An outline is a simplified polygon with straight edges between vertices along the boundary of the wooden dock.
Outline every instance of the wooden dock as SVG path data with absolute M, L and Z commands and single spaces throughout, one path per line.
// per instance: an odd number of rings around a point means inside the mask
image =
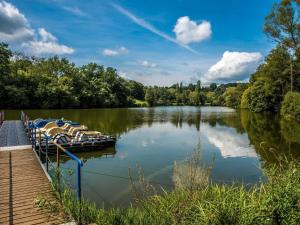
M 0 129 L 0 147 L 10 146 L 29 145 L 30 145 L 30 143 L 27 136 L 26 135 L 23 124 L 22 123 L 20 120 L 13 120 L 11 121 L 4 121 Z
M 0 224 L 60 224 L 64 223 L 63 219 L 59 217 L 53 217 L 44 212 L 36 207 L 34 201 L 41 193 L 45 194 L 50 193 L 50 183 L 30 145 L 23 145 L 29 142 L 23 129 L 20 125 L 21 121 L 5 121 L 0 129 L 0 143 L 2 147 L 0 151 Z M 16 146 L 11 145 L 16 144 Z

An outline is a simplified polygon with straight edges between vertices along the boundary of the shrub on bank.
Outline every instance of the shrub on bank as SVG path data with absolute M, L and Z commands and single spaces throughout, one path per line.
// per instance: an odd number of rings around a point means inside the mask
M 149 107 L 149 104 L 145 101 L 140 100 L 136 99 L 134 99 L 133 103 L 134 101 L 134 106 L 137 107 Z
M 300 122 L 300 93 L 298 92 L 288 92 L 285 96 L 281 106 L 281 108 L 280 112 L 283 117 L 288 120 L 296 120 Z
M 80 221 L 84 224 L 96 223 L 97 224 L 142 224 L 146 225 L 165 224 L 258 224 L 300 224 L 300 171 L 299 164 L 293 163 L 283 166 L 273 166 L 270 168 L 265 168 L 265 173 L 268 179 L 266 182 L 250 187 L 236 184 L 228 185 L 213 184 L 209 183 L 196 189 L 177 189 L 172 192 L 166 192 L 162 195 L 154 195 L 146 199 L 139 199 L 136 206 L 132 206 L 126 209 L 113 208 L 108 210 L 99 209 L 93 204 L 84 200 L 80 203 L 76 200 L 70 191 L 66 190 L 63 193 L 54 195 L 61 203 L 65 215 L 71 215 L 76 221 Z
M 251 90 L 251 87 L 248 87 L 243 93 L 241 98 L 241 102 L 240 107 L 242 109 L 249 109 L 249 98 Z

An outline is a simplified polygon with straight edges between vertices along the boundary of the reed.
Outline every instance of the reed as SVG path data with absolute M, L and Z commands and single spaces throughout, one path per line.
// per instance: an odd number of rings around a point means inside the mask
M 180 184 L 174 191 L 169 192 L 165 191 L 159 195 L 156 194 L 138 199 L 138 204 L 125 209 L 117 208 L 113 208 L 106 210 L 102 208 L 98 208 L 92 203 L 85 200 L 79 202 L 72 191 L 66 188 L 62 192 L 58 185 L 53 185 L 53 193 L 55 197 L 60 203 L 63 212 L 81 224 L 88 224 L 92 223 L 101 224 L 120 224 L 124 225 L 135 224 L 204 224 L 264 224 L 269 225 L 278 224 L 300 224 L 300 164 L 295 161 L 288 161 L 285 159 L 281 159 L 278 164 L 269 166 L 263 165 L 263 169 L 264 173 L 267 178 L 265 182 L 249 187 L 245 185 L 234 183 L 229 185 L 223 184 L 214 184 L 207 181 L 207 177 L 199 176 L 198 172 L 199 170 L 195 170 L 196 177 L 202 177 L 206 181 L 199 184 L 191 178 L 194 186 L 188 186 Z M 189 174 L 195 173 L 188 167 L 194 163 L 188 160 L 181 171 L 190 171 Z M 46 204 L 44 199 L 44 206 L 50 204 Z M 50 207 L 55 208 L 57 204 Z

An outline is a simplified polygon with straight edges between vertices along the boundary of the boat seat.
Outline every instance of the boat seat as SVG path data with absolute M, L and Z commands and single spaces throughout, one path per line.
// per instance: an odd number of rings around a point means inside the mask
M 65 123 L 61 128 L 65 130 L 65 132 L 67 132 L 72 128 L 76 127 L 80 127 L 81 126 L 71 124 L 69 123 Z
M 86 141 L 93 139 L 96 139 L 102 137 L 102 134 L 100 132 L 96 131 L 85 131 L 79 130 L 74 137 L 74 140 L 77 141 L 83 142 Z
M 69 144 L 71 142 L 71 138 L 67 135 L 63 133 L 57 133 L 54 137 L 53 139 L 56 143 L 61 144 Z
M 76 135 L 78 131 L 86 131 L 89 129 L 85 126 L 81 126 L 77 127 L 71 127 L 67 133 L 69 136 L 75 136 Z
M 39 129 L 37 129 L 37 134 L 39 132 L 43 133 L 47 131 L 47 130 L 51 128 L 58 127 L 55 121 L 51 121 L 53 122 L 48 122 L 45 126 Z
M 63 133 L 65 131 L 60 127 L 53 127 L 49 129 L 47 129 L 47 131 L 45 133 L 46 135 L 51 137 L 59 133 Z

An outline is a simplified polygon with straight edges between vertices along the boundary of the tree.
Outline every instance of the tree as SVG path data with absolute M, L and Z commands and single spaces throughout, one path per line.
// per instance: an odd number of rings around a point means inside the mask
M 240 107 L 241 97 L 243 93 L 247 86 L 242 84 L 240 84 L 236 87 L 228 87 L 224 93 L 223 95 L 225 104 L 225 106 L 234 108 L 238 108 Z
M 241 98 L 241 102 L 240 107 L 242 109 L 249 109 L 249 100 L 251 91 L 251 87 L 248 87 L 243 93 Z
M 128 86 L 130 94 L 130 96 L 131 96 L 137 99 L 142 100 L 144 99 L 145 95 L 144 89 L 144 85 L 138 82 L 131 80 L 129 81 L 128 82 Z
M 189 98 L 190 104 L 195 106 L 199 106 L 200 102 L 200 96 L 198 92 L 197 91 L 193 91 L 189 93 Z
M 285 94 L 288 90 L 290 86 L 289 74 L 290 66 L 286 63 L 289 59 L 288 49 L 282 46 L 278 46 L 272 50 L 265 60 L 265 63 L 259 66 L 256 71 L 251 77 L 250 82 L 251 89 L 248 95 L 248 103 L 250 110 L 257 112 L 268 111 L 278 111 L 280 107 L 281 102 Z
M 150 87 L 151 88 L 147 88 L 146 90 L 145 99 L 148 103 L 150 106 L 154 106 L 154 105 L 156 101 L 156 97 L 154 91 L 154 89 Z
M 201 82 L 202 81 L 198 80 L 196 85 L 196 89 L 195 89 L 199 94 L 201 90 Z
M 217 88 L 217 84 L 215 83 L 211 83 L 209 87 L 210 89 L 210 91 L 215 91 Z
M 218 98 L 217 99 L 217 94 L 215 92 L 211 91 L 209 91 L 208 93 L 207 91 L 206 98 L 206 102 L 211 105 L 214 106 L 219 105 Z
M 4 43 L 0 43 L 0 108 L 3 108 L 9 99 L 5 90 L 6 87 L 10 82 L 10 58 L 12 56 L 12 52 L 8 49 L 8 45 Z
M 288 92 L 285 96 L 281 108 L 280 112 L 283 117 L 288 120 L 296 120 L 300 122 L 300 93 L 296 92 Z
M 265 33 L 271 38 L 279 43 L 284 45 L 288 48 L 292 48 L 295 52 L 299 48 L 300 40 L 300 28 L 299 23 L 300 19 L 299 10 L 300 0 L 283 0 L 279 3 L 274 3 L 273 7 L 270 14 L 266 18 L 264 28 Z
M 300 39 L 300 16 L 299 12 L 300 0 L 283 0 L 279 3 L 274 3 L 273 7 L 271 12 L 266 18 L 264 29 L 267 35 L 268 36 L 280 44 L 286 47 L 290 50 L 290 57 L 289 61 L 290 65 L 290 84 L 291 82 L 290 88 L 293 92 L 293 61 L 297 52 L 299 51 Z

